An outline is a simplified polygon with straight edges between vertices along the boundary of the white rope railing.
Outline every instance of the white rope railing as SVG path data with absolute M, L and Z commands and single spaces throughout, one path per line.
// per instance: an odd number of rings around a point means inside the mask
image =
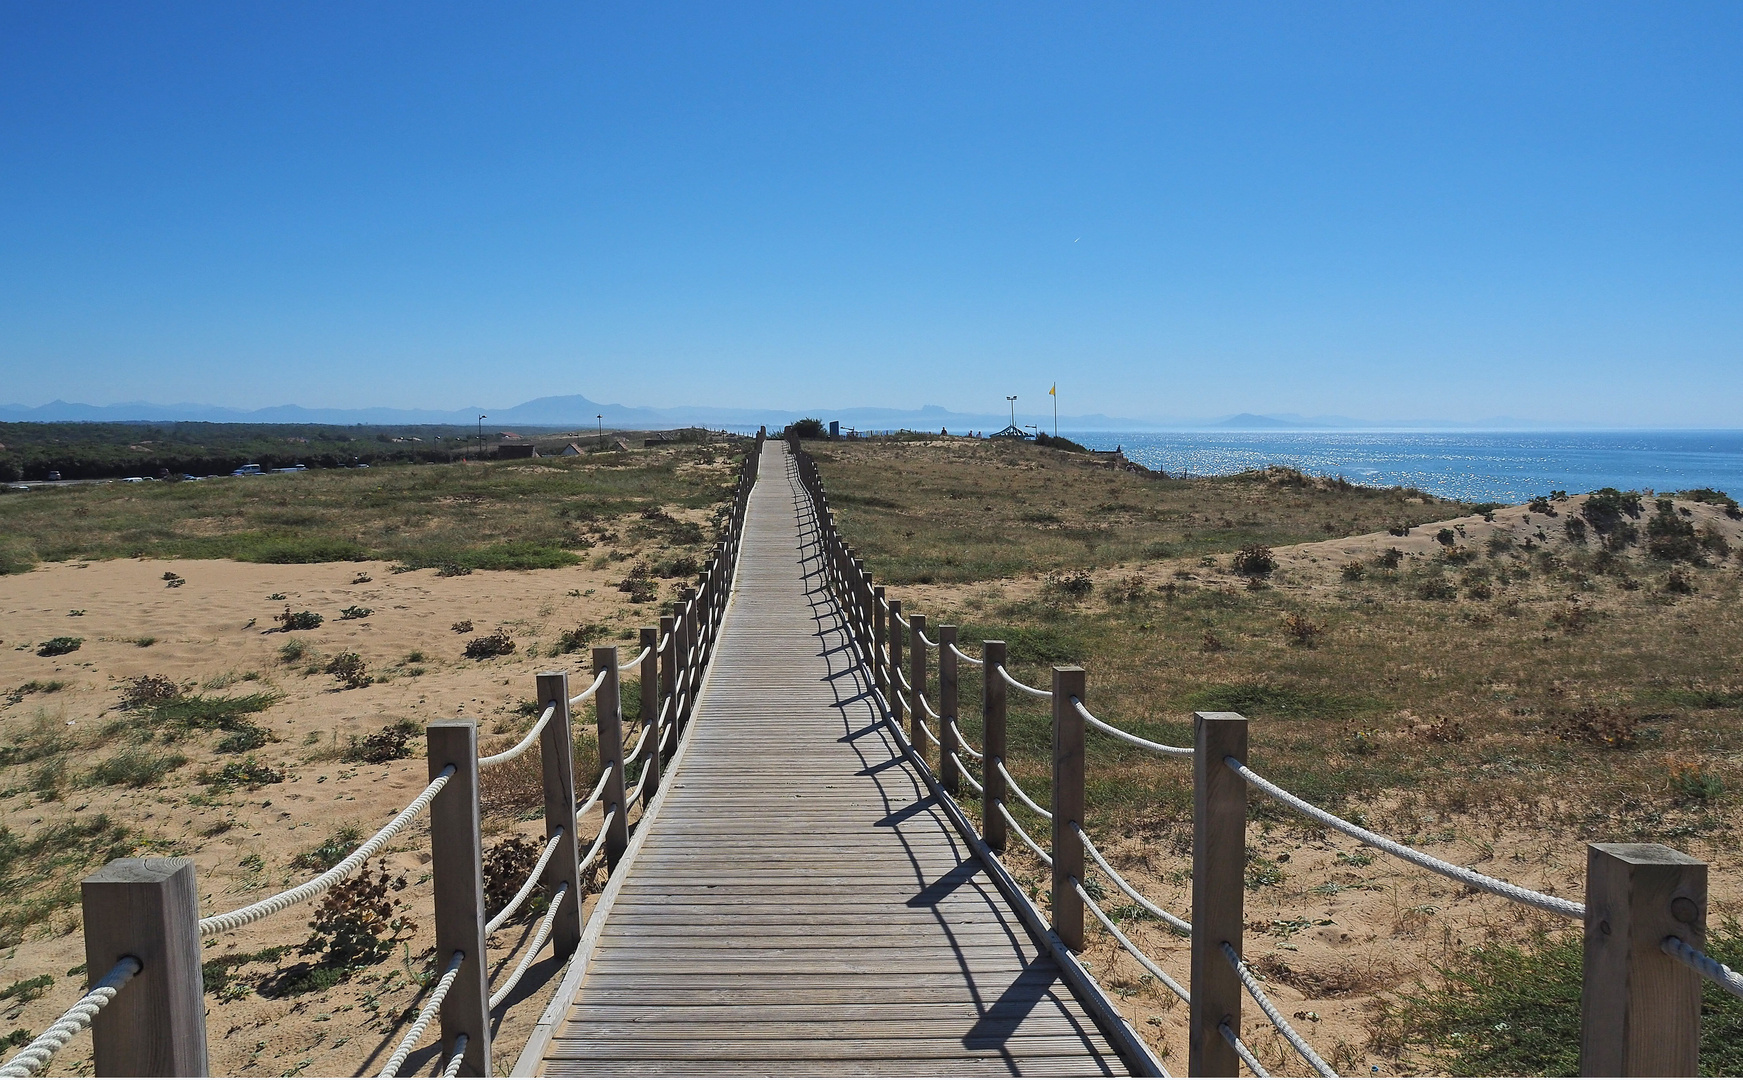
M 935 721 L 942 721 L 943 717 L 931 706 L 924 693 L 918 693 L 917 697 L 921 708 L 929 717 Z
M 479 759 L 478 766 L 482 769 L 517 758 L 534 744 L 554 715 L 558 703 L 552 702 L 546 708 L 537 722 L 523 739 L 518 744 L 500 753 Z
M 498 914 L 486 923 L 485 934 L 492 934 L 509 920 L 535 888 L 554 854 L 563 835 L 563 829 L 559 827 L 549 839 L 545 848 L 528 877 L 517 893 Z
M 550 934 L 564 897 L 569 887 L 569 882 L 561 883 L 551 898 L 549 908 L 541 922 L 533 940 L 526 949 L 520 962 L 502 988 L 489 998 L 489 1009 L 494 1010 L 513 992 L 523 978 L 535 958 L 542 950 Z
M 949 755 L 956 765 L 960 779 L 971 787 L 977 795 L 984 793 L 984 786 L 973 778 L 967 766 L 953 753 Z
M 456 765 L 447 765 L 413 802 L 368 841 L 332 868 L 306 883 L 240 909 L 199 920 L 199 933 L 204 937 L 234 930 L 314 898 L 344 879 L 375 854 L 422 812 L 456 772 Z
M 652 769 L 644 768 L 635 787 L 625 795 L 624 803 L 625 807 L 633 807 L 640 804 L 643 792 L 647 785 L 652 774 Z
M 457 1077 L 462 1066 L 466 1047 L 469 1041 L 469 1035 L 462 1033 L 455 1037 L 453 1054 L 446 1064 L 441 1074 L 444 1079 Z
M 1336 1073 L 1292 1027 L 1266 996 L 1248 967 L 1231 945 L 1225 941 L 1220 944 L 1221 951 L 1252 998 L 1277 1030 L 1315 1071 L 1320 1077 L 1337 1077 Z
M 935 641 L 927 637 L 924 632 L 920 632 L 917 636 L 929 648 L 937 649 L 941 642 Z
M 1684 963 L 1734 996 L 1743 998 L 1743 976 L 1726 965 L 1672 935 L 1661 942 L 1662 951 Z
M 602 852 L 608 836 L 609 827 L 613 819 L 618 812 L 615 807 L 607 813 L 602 821 L 599 833 L 585 857 L 579 860 L 577 868 L 577 878 L 589 868 Z
M 1009 791 L 1013 792 L 1026 807 L 1036 814 L 1049 821 L 1053 820 L 1053 814 L 1047 809 L 1040 806 L 1024 791 L 1020 785 L 1007 771 L 1002 760 L 995 760 L 993 766 L 1005 781 Z
M 978 659 L 963 652 L 953 643 L 949 647 L 952 653 L 961 661 L 977 666 L 982 666 L 986 662 L 982 659 Z
M 1323 824 L 1394 856 L 1480 890 L 1572 919 L 1584 919 L 1585 905 L 1524 888 L 1439 859 L 1403 845 L 1331 814 L 1286 791 L 1255 773 L 1231 755 L 1223 759 L 1231 769 L 1272 798 Z
M 933 745 L 938 745 L 940 741 L 937 736 L 918 714 L 913 714 L 913 721 Z
M 0 1077 L 28 1077 L 36 1075 L 75 1036 L 90 1026 L 96 1016 L 142 968 L 141 960 L 132 956 L 122 958 L 98 983 L 21 1051 L 0 1067 Z
M 1098 850 L 1080 824 L 1073 822 L 1071 827 L 1086 851 L 1099 868 L 1108 876 L 1123 893 L 1145 910 L 1177 930 L 1190 935 L 1192 925 L 1157 905 L 1141 894 L 1120 874 L 1114 869 Z
M 1181 1000 L 1190 1003 L 1189 992 L 1162 969 L 1126 936 L 1096 902 L 1076 878 L 1072 878 L 1071 883 L 1081 900 L 1101 924 L 1134 959 Z
M 633 748 L 623 756 L 626 762 L 633 762 L 641 760 L 643 751 L 652 730 L 652 725 L 643 724 L 637 741 Z
M 578 694 L 570 698 L 569 705 L 572 707 L 585 701 L 594 695 L 602 685 L 608 672 L 601 671 L 589 686 Z
M 984 760 L 984 755 L 974 749 L 953 718 L 947 722 L 955 734 L 958 748 L 975 760 Z
M 1050 854 L 1041 847 L 1013 817 L 1004 803 L 1000 802 L 996 804 L 996 809 L 1005 822 L 1046 866 L 1051 868 L 1053 864 Z
M 455 951 L 449 965 L 405 1037 L 401 1041 L 378 1075 L 382 1077 L 395 1077 L 430 1025 L 457 976 L 465 956 L 464 951 Z
M 576 807 L 576 817 L 583 815 L 589 811 L 602 800 L 604 791 L 610 776 L 615 767 L 615 763 L 608 763 L 602 771 L 601 775 L 594 788 L 586 800 Z
M 1244 1044 L 1225 1021 L 1219 1023 L 1218 1030 L 1240 1059 L 1255 1076 L 1263 1079 L 1272 1077 L 1248 1047 Z
M 996 665 L 994 669 L 1006 684 L 1013 688 L 1033 696 L 1043 698 L 1050 698 L 1054 695 L 1051 690 L 1045 690 L 1030 686 L 1021 682 L 1011 675 L 1003 665 Z
M 1072 696 L 1071 701 L 1081 718 L 1093 729 L 1140 748 L 1165 755 L 1192 757 L 1196 751 L 1190 747 L 1178 747 L 1150 741 L 1124 731 L 1102 721 L 1089 712 L 1080 699 Z
M 620 675 L 634 673 L 648 656 L 653 649 L 645 645 L 641 652 L 631 659 L 620 663 L 617 670 Z

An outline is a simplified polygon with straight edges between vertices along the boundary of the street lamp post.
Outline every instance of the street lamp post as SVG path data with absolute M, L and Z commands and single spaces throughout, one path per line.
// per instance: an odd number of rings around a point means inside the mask
M 599 445 L 602 450 L 605 446 L 603 437 L 602 414 L 596 414 L 596 420 L 598 421 L 599 429 Z
M 488 417 L 484 414 L 480 414 L 478 418 L 478 432 L 477 436 L 478 448 L 478 452 L 481 459 L 483 455 L 482 442 L 482 420 Z
M 1007 395 L 1007 399 L 1010 404 L 1011 412 L 1011 426 L 1015 428 L 1014 415 L 1014 403 L 1017 398 L 1015 395 Z

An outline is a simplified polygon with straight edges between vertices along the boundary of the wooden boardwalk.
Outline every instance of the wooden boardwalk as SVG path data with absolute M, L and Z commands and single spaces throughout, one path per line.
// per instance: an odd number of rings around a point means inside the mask
M 736 587 L 685 744 L 590 925 L 575 966 L 515 1071 L 553 1075 L 1112 1075 L 1128 1071 L 936 802 L 884 725 L 821 581 L 787 447 L 771 439 L 750 504 Z

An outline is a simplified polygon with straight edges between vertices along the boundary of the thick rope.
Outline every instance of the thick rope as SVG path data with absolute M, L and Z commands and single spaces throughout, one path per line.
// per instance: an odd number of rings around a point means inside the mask
M 1266 1070 L 1247 1046 L 1243 1043 L 1226 1022 L 1220 1022 L 1219 1031 L 1223 1037 L 1235 1051 L 1240 1059 L 1255 1076 L 1261 1078 L 1268 1078 L 1272 1075 Z
M 494 1011 L 516 988 L 535 958 L 542 950 L 551 932 L 563 898 L 569 887 L 569 882 L 562 882 L 552 897 L 549 909 L 541 922 L 535 937 L 525 951 L 522 959 L 510 977 L 499 991 L 490 996 L 489 1009 Z
M 608 673 L 601 671 L 590 686 L 574 697 L 570 698 L 569 703 L 571 707 L 578 705 L 594 695 L 599 689 Z
M 1005 768 L 1001 760 L 995 760 L 994 767 L 1006 782 L 1008 789 L 1016 794 L 1019 800 L 1030 810 L 1048 821 L 1053 820 L 1053 814 L 1047 809 L 1042 807 L 1031 798 L 1027 794 Z
M 923 693 L 916 694 L 920 705 L 923 710 L 929 717 L 935 721 L 942 721 L 943 717 L 935 711 Z
M 1086 831 L 1079 824 L 1072 822 L 1071 827 L 1089 855 L 1101 870 L 1129 897 L 1148 912 L 1185 934 L 1191 935 L 1190 924 L 1155 904 L 1141 894 L 1114 869 L 1095 847 Z
M 456 772 L 456 766 L 449 764 L 411 804 L 368 841 L 334 867 L 306 883 L 261 901 L 230 912 L 200 920 L 199 932 L 203 938 L 234 930 L 318 896 L 349 875 L 374 855 L 421 813 Z
M 954 643 L 949 646 L 951 651 L 959 660 L 976 666 L 980 666 L 984 665 L 985 661 L 971 656 L 961 651 Z
M 1732 969 L 1701 951 L 1671 935 L 1663 940 L 1661 950 L 1682 962 L 1733 995 L 1743 998 L 1743 976 Z
M 938 737 L 932 730 L 917 714 L 912 717 L 914 722 L 930 741 L 934 745 L 939 745 L 940 741 Z
M 599 834 L 586 856 L 579 861 L 577 869 L 577 878 L 589 868 L 602 852 L 608 836 L 608 829 L 613 818 L 618 812 L 615 807 L 607 813 L 601 823 Z
M 1586 909 L 1584 905 L 1530 890 L 1444 861 L 1403 845 L 1337 817 L 1282 789 L 1255 773 L 1230 755 L 1224 759 L 1226 764 L 1250 783 L 1280 802 L 1315 820 L 1396 857 L 1483 891 L 1573 919 L 1584 919 Z
M 589 811 L 602 799 L 604 790 L 611 774 L 615 767 L 615 763 L 611 763 L 604 768 L 594 789 L 585 801 L 577 806 L 576 813 L 577 817 L 583 815 Z
M 913 687 L 904 673 L 898 668 L 893 672 L 900 687 L 904 691 L 910 694 L 913 692 Z M 906 704 L 907 697 L 903 694 L 903 699 Z
M 930 648 L 938 648 L 940 643 L 929 638 L 922 632 L 918 636 L 925 645 Z
M 976 751 L 968 741 L 953 718 L 952 720 L 948 721 L 950 728 L 955 732 L 958 748 L 975 760 L 982 760 L 985 756 L 980 752 Z
M 504 907 L 499 913 L 486 923 L 485 930 L 486 935 L 493 933 L 509 920 L 535 888 L 554 854 L 562 837 L 563 830 L 559 827 L 550 838 L 535 866 L 518 892 Z
M 1047 867 L 1051 868 L 1053 864 L 1052 858 L 1022 827 L 1011 815 L 1004 803 L 1000 802 L 996 804 L 997 811 L 1008 825 L 1030 849 Z
M 465 955 L 463 951 L 455 951 L 448 968 L 441 978 L 414 1023 L 379 1073 L 379 1077 L 395 1077 L 430 1025 L 457 976 Z
M 652 650 L 651 647 L 644 647 L 640 653 L 630 660 L 620 663 L 618 667 L 619 674 L 630 674 L 636 671 Z
M 1053 696 L 1052 691 L 1036 688 L 1023 683 L 1014 678 L 1003 665 L 998 665 L 994 669 L 1007 685 L 1035 697 L 1049 698 Z
M 468 1034 L 462 1033 L 456 1037 L 454 1045 L 454 1053 L 445 1066 L 441 1075 L 444 1078 L 450 1078 L 457 1077 L 463 1062 L 465 1050 L 469 1039 Z
M 1231 945 L 1226 941 L 1221 943 L 1221 951 L 1255 1002 L 1278 1031 L 1321 1077 L 1334 1077 L 1338 1075 L 1306 1042 L 1288 1023 L 1264 993 L 1250 970 Z
M 1096 730 L 1132 745 L 1154 752 L 1175 756 L 1191 757 L 1196 752 L 1191 747 L 1176 747 L 1147 740 L 1131 734 L 1100 720 L 1088 711 L 1080 699 L 1073 697 L 1071 700 L 1081 718 L 1090 726 Z
M 136 957 L 128 956 L 122 958 L 96 985 L 32 1042 L 0 1068 L 0 1077 L 30 1077 L 41 1071 L 53 1056 L 75 1036 L 91 1025 L 95 1017 L 143 967 Z
M 556 708 L 556 702 L 552 702 L 546 708 L 538 721 L 520 743 L 503 752 L 479 759 L 478 764 L 481 769 L 517 758 L 535 743 L 553 716 Z
M 643 724 L 636 744 L 624 757 L 625 762 L 632 762 L 641 760 L 642 754 L 652 729 L 650 725 Z
M 1078 896 L 1107 931 L 1120 943 L 1122 947 L 1150 973 L 1183 1001 L 1190 1002 L 1190 994 L 1122 933 L 1114 922 L 1099 906 L 1075 877 L 1071 882 Z
M 984 794 L 984 788 L 982 784 L 976 781 L 969 771 L 967 766 L 954 754 L 949 754 L 957 767 L 959 777 L 973 789 L 976 794 Z
M 644 768 L 636 785 L 625 797 L 624 803 L 625 807 L 633 807 L 640 804 L 643 792 L 647 786 L 652 775 L 652 770 Z

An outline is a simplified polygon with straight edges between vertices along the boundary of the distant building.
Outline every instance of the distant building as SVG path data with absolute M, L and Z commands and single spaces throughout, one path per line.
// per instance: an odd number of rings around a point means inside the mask
M 989 437 L 994 439 L 1007 438 L 1022 439 L 1026 440 L 1032 438 L 1029 433 L 1013 424 L 992 433 Z
M 583 452 L 572 442 L 565 445 L 558 455 L 559 456 L 567 457 L 580 456 Z
M 536 447 L 531 444 L 519 444 L 517 445 L 500 445 L 496 447 L 495 456 L 499 459 L 524 459 L 538 457 Z

